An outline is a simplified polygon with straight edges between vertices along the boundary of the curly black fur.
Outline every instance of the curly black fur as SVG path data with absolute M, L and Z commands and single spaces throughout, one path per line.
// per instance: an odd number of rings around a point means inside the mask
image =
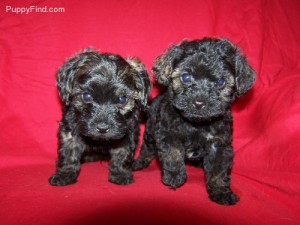
M 187 175 L 185 167 L 185 159 L 204 168 L 207 188 L 210 199 L 220 204 L 229 205 L 235 204 L 239 198 L 230 190 L 230 173 L 233 159 L 232 138 L 232 119 L 230 107 L 236 97 L 242 95 L 253 85 L 255 78 L 255 73 L 249 65 L 245 57 L 241 54 L 239 49 L 229 41 L 225 39 L 205 38 L 201 40 L 185 41 L 171 47 L 155 60 L 153 71 L 159 84 L 167 86 L 167 90 L 161 95 L 154 99 L 150 108 L 140 155 L 133 164 L 133 169 L 137 170 L 147 167 L 157 154 L 162 170 L 162 179 L 163 183 L 175 189 L 185 182 Z
M 57 86 L 63 105 L 62 109 L 63 113 L 62 118 L 59 124 L 58 137 L 59 141 L 58 152 L 58 158 L 56 166 L 56 173 L 49 178 L 50 185 L 61 186 L 71 184 L 76 182 L 80 167 L 80 162 L 92 161 L 99 159 L 109 159 L 109 181 L 118 184 L 125 185 L 133 182 L 131 167 L 139 133 L 140 112 L 142 108 L 146 107 L 148 97 L 150 90 L 150 82 L 143 64 L 137 59 L 128 58 L 127 61 L 122 58 L 118 55 L 108 54 L 101 54 L 90 49 L 86 49 L 66 61 L 61 67 L 57 73 Z

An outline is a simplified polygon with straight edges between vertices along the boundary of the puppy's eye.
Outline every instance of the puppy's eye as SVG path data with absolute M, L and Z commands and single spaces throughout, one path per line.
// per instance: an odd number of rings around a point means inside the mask
M 93 100 L 91 95 L 89 93 L 85 92 L 82 94 L 82 98 L 85 103 L 89 103 L 93 101 L 91 100 Z
M 123 96 L 119 98 L 118 103 L 122 105 L 126 103 L 127 101 L 127 97 L 125 96 Z
M 182 82 L 187 83 L 191 81 L 191 75 L 187 74 L 189 73 L 185 73 L 181 75 L 181 78 Z
M 225 82 L 226 83 L 224 78 L 222 78 L 218 80 L 217 83 L 218 88 L 223 88 L 225 86 Z

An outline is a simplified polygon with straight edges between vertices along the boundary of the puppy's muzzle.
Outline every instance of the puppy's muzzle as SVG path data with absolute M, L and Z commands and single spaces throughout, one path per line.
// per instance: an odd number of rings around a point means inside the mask
M 105 123 L 101 123 L 97 125 L 96 129 L 99 133 L 103 134 L 108 132 L 110 129 L 111 128 L 110 125 L 109 125 Z
M 205 108 L 205 103 L 201 101 L 197 101 L 197 100 L 193 102 L 193 107 L 197 109 L 197 110 L 201 110 L 201 109 Z

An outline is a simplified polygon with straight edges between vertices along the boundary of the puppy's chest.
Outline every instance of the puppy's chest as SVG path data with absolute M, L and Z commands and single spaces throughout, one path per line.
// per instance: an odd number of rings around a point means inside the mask
M 204 145 L 205 142 L 211 139 L 215 135 L 216 131 L 215 127 L 210 125 L 210 124 L 199 125 L 195 126 L 181 118 L 182 117 L 176 117 L 178 118 L 173 118 L 169 120 L 164 120 L 159 124 L 160 125 L 155 127 L 155 135 L 163 136 L 167 136 L 172 139 L 176 139 L 176 141 L 179 141 L 185 145 L 185 147 L 192 146 L 197 146 Z
M 100 155 L 108 155 L 111 148 L 108 144 L 104 143 L 104 144 L 102 143 L 100 144 L 91 144 L 87 145 L 86 151 L 88 152 L 92 152 Z
M 186 158 L 191 159 L 196 159 L 201 158 L 205 155 L 213 141 L 214 137 L 215 137 L 217 132 L 213 126 L 206 126 L 206 125 L 194 127 L 189 125 L 186 125 L 186 126 L 182 124 L 180 128 L 182 132 L 178 136 L 180 139 Z
M 183 134 L 184 134 L 182 138 L 183 141 L 185 146 L 187 147 L 191 146 L 204 147 L 208 141 L 209 142 L 214 136 L 216 131 L 212 128 L 208 127 L 203 127 L 193 128 L 189 127 L 185 129 L 183 129 Z

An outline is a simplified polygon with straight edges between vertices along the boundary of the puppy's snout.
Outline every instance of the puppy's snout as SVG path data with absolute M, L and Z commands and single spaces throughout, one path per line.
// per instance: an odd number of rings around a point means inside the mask
M 98 124 L 96 128 L 99 133 L 106 133 L 110 130 L 110 126 L 108 124 L 104 123 L 99 123 L 101 124 Z
M 205 106 L 204 102 L 200 101 L 195 101 L 193 104 L 193 106 L 199 110 L 203 109 Z

